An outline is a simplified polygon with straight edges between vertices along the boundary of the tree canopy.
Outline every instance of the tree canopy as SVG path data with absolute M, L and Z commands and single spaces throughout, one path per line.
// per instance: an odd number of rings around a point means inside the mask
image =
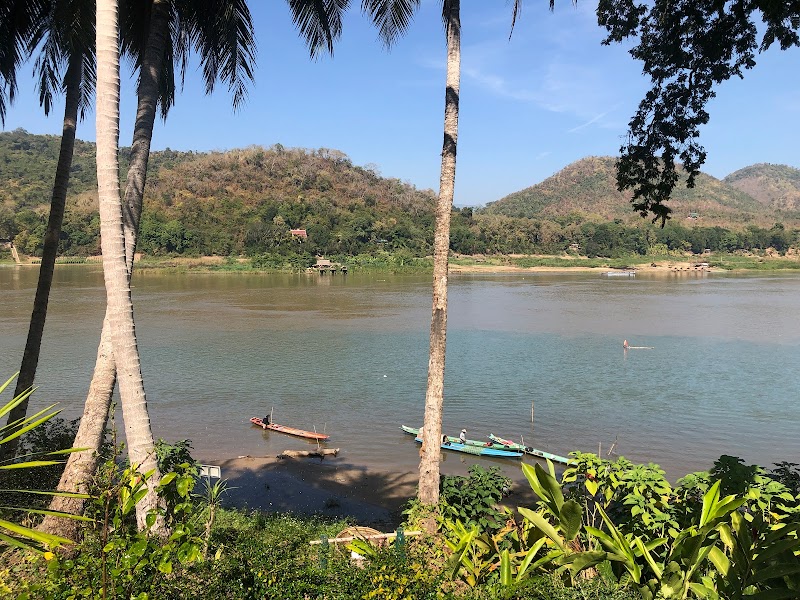
M 643 62 L 643 72 L 650 77 L 652 84 L 630 122 L 626 140 L 621 147 L 617 179 L 619 190 L 633 188 L 632 206 L 643 216 L 653 213 L 653 221 L 669 219 L 670 208 L 665 205 L 680 178 L 675 162 L 679 159 L 687 172 L 686 187 L 693 187 L 707 153 L 698 141 L 700 127 L 710 121 L 706 105 L 716 95 L 715 86 L 735 76 L 742 78 L 745 70 L 755 67 L 757 53 L 765 51 L 776 43 L 784 50 L 800 45 L 800 0 L 659 0 L 638 2 L 634 0 L 600 0 L 597 11 L 598 22 L 609 31 L 604 43 L 620 42 L 627 38 L 638 38 L 630 53 L 634 58 Z

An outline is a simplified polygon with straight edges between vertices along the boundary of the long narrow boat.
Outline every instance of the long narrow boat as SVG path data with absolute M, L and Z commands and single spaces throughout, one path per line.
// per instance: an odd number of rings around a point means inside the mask
M 252 417 L 249 422 L 266 429 L 294 436 L 321 441 L 329 440 L 330 436 L 325 434 L 318 433 L 272 423 L 264 423 L 262 419 L 257 417 Z
M 487 445 L 483 443 L 473 441 L 473 445 L 460 443 L 459 438 L 455 437 L 448 437 L 448 442 L 440 444 L 442 449 L 449 450 L 479 456 L 488 456 L 510 458 L 519 458 L 523 456 L 522 452 L 513 450 L 502 449 L 498 448 L 496 444 Z M 404 432 L 415 435 L 415 441 L 422 444 L 422 439 L 417 435 L 419 430 L 405 426 L 401 426 Z
M 467 439 L 464 443 L 464 445 L 497 450 L 514 451 L 522 451 L 514 448 L 509 448 L 508 446 L 490 441 L 483 441 Z M 411 435 L 418 436 L 420 429 L 402 425 L 401 424 L 401 429 L 406 433 Z M 448 436 L 447 439 L 449 443 L 461 444 L 461 441 L 459 437 L 452 436 Z
M 569 458 L 565 457 L 540 450 L 532 447 L 521 444 L 490 434 L 489 438 L 497 444 L 501 444 L 507 448 L 520 451 L 530 455 L 551 460 L 551 461 L 566 464 L 569 462 Z

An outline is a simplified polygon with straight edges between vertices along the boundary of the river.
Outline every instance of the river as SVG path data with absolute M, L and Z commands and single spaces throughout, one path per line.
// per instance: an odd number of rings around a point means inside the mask
M 660 463 L 671 479 L 709 467 L 722 453 L 740 456 L 750 463 L 800 462 L 800 276 L 793 274 L 679 274 L 610 278 L 591 273 L 453 274 L 450 279 L 444 427 L 453 436 L 466 426 L 470 438 L 482 438 L 491 432 L 563 455 L 574 449 L 606 452 L 616 439 L 615 451 L 634 461 Z M 247 419 L 274 410 L 275 422 L 328 432 L 348 462 L 388 470 L 415 470 L 419 459 L 413 439 L 400 433 L 399 424 L 421 425 L 426 385 L 431 284 L 429 276 L 204 274 L 140 270 L 134 275 L 133 292 L 143 370 L 154 434 L 169 440 L 192 439 L 197 457 L 208 462 L 243 455 L 274 455 L 285 449 L 309 448 L 306 442 L 252 428 Z M 33 406 L 57 402 L 67 417 L 79 416 L 91 375 L 104 309 L 103 278 L 98 266 L 57 266 Z M 19 368 L 38 271 L 34 267 L 0 266 L 0 377 L 6 378 Z M 462 456 L 445 453 L 444 471 L 463 472 L 466 463 Z M 652 348 L 622 351 L 623 338 L 632 345 Z

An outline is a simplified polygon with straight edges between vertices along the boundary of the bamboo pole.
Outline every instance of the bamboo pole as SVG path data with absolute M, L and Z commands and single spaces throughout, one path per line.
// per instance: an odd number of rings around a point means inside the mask
M 339 538 L 328 539 L 327 542 L 332 543 L 347 542 L 359 539 L 369 540 L 374 539 L 386 539 L 398 536 L 396 532 L 392 532 L 390 533 L 385 533 L 362 536 L 346 536 Z M 413 536 L 420 535 L 424 532 L 415 530 L 416 531 L 405 531 L 404 536 Z M 318 545 L 322 543 L 322 540 L 313 540 L 308 543 L 311 545 Z

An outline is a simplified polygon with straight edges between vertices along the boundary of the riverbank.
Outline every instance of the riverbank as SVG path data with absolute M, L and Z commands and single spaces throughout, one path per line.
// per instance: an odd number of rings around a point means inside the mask
M 717 253 L 705 255 L 648 256 L 631 255 L 620 258 L 592 258 L 574 255 L 453 255 L 450 259 L 450 273 L 595 272 L 600 273 L 617 269 L 634 269 L 638 272 L 652 274 L 690 272 L 708 273 L 719 272 L 800 270 L 800 255 L 792 251 L 783 257 L 773 253 L 753 254 L 739 254 Z M 213 256 L 191 257 L 155 257 L 138 255 L 136 265 L 137 270 L 167 270 L 179 272 L 211 273 L 220 272 L 269 273 L 305 272 L 303 267 L 270 268 L 254 264 L 250 258 Z M 387 254 L 379 256 L 334 257 L 336 261 L 348 266 L 349 272 L 410 274 L 430 272 L 433 259 L 401 257 Z M 101 256 L 87 257 L 60 257 L 56 264 L 85 265 L 101 265 Z M 20 266 L 37 266 L 40 259 L 25 256 Z M 0 264 L 15 265 L 9 261 L 0 261 Z
M 219 462 L 222 478 L 227 481 L 229 491 L 224 500 L 225 506 L 274 513 L 289 513 L 306 516 L 317 515 L 333 518 L 351 518 L 358 524 L 371 526 L 381 530 L 391 530 L 402 522 L 402 510 L 407 501 L 416 495 L 419 472 L 381 470 L 352 463 L 340 457 L 285 459 L 269 457 L 241 456 Z M 534 501 L 530 488 L 522 481 L 521 468 L 519 477 L 514 479 L 512 493 L 503 503 L 514 510 L 519 506 L 529 506 Z

